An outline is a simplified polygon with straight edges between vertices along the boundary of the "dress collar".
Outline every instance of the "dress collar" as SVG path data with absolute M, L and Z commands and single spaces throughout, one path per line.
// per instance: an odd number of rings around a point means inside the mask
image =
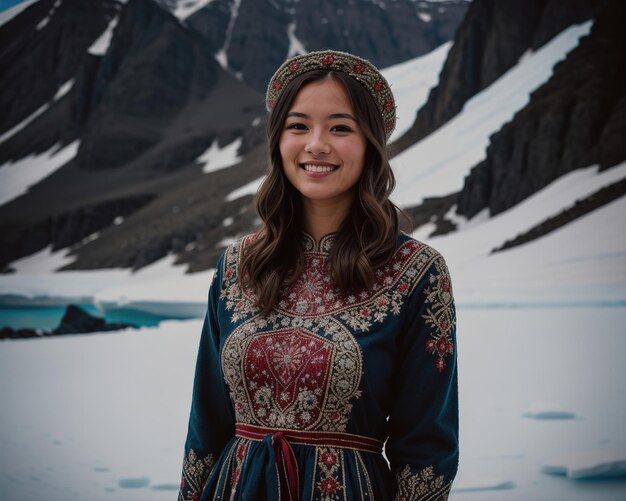
M 323 236 L 318 243 L 310 234 L 303 231 L 302 234 L 302 240 L 303 244 L 304 252 L 309 252 L 327 254 L 329 253 L 336 236 L 336 233 L 331 233 Z

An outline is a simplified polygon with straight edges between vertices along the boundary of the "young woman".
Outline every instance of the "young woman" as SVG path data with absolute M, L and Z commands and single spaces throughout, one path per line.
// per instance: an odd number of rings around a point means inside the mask
M 395 125 L 395 106 L 390 87 L 377 69 L 363 59 L 333 50 L 298 56 L 285 62 L 271 79 L 267 93 L 270 170 L 256 197 L 263 228 L 228 248 L 220 260 L 209 293 L 209 303 L 200 344 L 179 500 L 446 500 L 458 463 L 458 418 L 454 307 L 449 275 L 443 258 L 432 248 L 398 232 L 398 210 L 388 198 L 395 182 L 384 145 Z

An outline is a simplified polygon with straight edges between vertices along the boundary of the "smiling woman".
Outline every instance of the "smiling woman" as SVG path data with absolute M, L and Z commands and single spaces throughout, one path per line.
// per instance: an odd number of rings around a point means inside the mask
M 270 169 L 256 197 L 263 228 L 230 246 L 220 260 L 209 294 L 209 301 L 198 356 L 179 500 L 426 500 L 445 500 L 456 472 L 458 456 L 458 419 L 454 303 L 446 263 L 434 249 L 399 232 L 397 207 L 388 199 L 395 183 L 384 146 L 395 124 L 395 107 L 390 88 L 378 70 L 362 58 L 328 50 L 296 57 L 282 64 L 270 82 L 267 95 Z
M 302 196 L 304 225 L 315 239 L 319 240 L 324 234 L 332 232 L 344 220 L 354 197 L 354 188 L 362 173 L 366 147 L 366 139 L 353 113 L 349 98 L 343 87 L 329 74 L 325 79 L 306 84 L 298 94 L 289 111 L 279 143 L 282 165 L 287 179 Z

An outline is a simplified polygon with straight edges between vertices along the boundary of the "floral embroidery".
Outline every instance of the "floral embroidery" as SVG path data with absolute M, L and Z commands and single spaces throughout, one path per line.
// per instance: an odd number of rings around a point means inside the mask
M 434 262 L 437 273 L 430 276 L 428 280 L 428 284 L 424 291 L 426 297 L 425 301 L 427 305 L 426 313 L 423 317 L 427 325 L 432 326 L 431 336 L 426 343 L 428 351 L 436 356 L 436 367 L 439 372 L 443 372 L 446 367 L 445 357 L 453 355 L 454 351 L 454 346 L 452 338 L 452 332 L 455 326 L 455 317 L 453 305 L 453 298 L 450 279 L 444 260 L 440 258 Z
M 316 463 L 315 484 L 316 492 L 313 498 L 317 501 L 335 501 L 341 499 L 340 496 L 344 488 L 340 480 L 343 463 L 343 457 L 337 449 L 322 447 L 316 449 Z
M 397 489 L 396 501 L 410 501 L 418 499 L 422 501 L 445 501 L 452 483 L 445 483 L 443 475 L 436 477 L 433 466 L 429 466 L 413 474 L 408 464 L 403 470 L 396 475 L 397 485 Z
M 327 271 L 327 257 L 322 253 L 305 253 L 304 271 L 292 286 L 282 294 L 276 309 L 284 314 L 303 317 L 314 317 L 340 314 L 340 318 L 346 322 L 351 328 L 366 331 L 370 328 L 373 322 L 383 322 L 389 313 L 399 314 L 405 298 L 411 290 L 410 284 L 419 272 L 420 266 L 409 266 L 416 251 L 425 245 L 415 241 L 411 241 L 398 251 L 394 259 L 388 265 L 377 271 L 375 283 L 371 290 L 353 294 L 343 294 L 337 289 Z M 426 255 L 421 253 L 423 260 Z
M 313 241 L 305 238 L 304 243 L 305 255 L 304 272 L 282 295 L 275 310 L 282 318 L 283 326 L 287 326 L 290 322 L 286 317 L 303 319 L 332 316 L 337 316 L 351 328 L 358 331 L 368 331 L 374 323 L 382 323 L 389 314 L 398 315 L 407 297 L 411 293 L 430 262 L 437 256 L 436 251 L 422 243 L 414 240 L 409 240 L 402 245 L 388 264 L 376 272 L 375 282 L 371 290 L 353 294 L 342 294 L 333 283 L 327 272 L 327 255 L 333 240 L 331 236 L 321 240 L 319 251 L 315 251 Z M 236 272 L 241 246 L 245 245 L 245 239 L 235 248 L 230 248 L 225 257 L 224 281 L 221 296 L 231 314 L 231 322 L 236 323 L 258 313 L 254 305 L 254 298 L 250 292 L 241 290 L 237 280 Z M 263 323 L 268 319 L 259 317 L 256 321 L 258 328 L 263 328 Z
M 360 63 L 356 63 L 353 68 L 354 72 L 358 74 L 362 74 L 365 72 L 366 68 L 364 64 Z
M 331 452 L 323 452 L 321 456 L 321 460 L 325 465 L 330 466 L 336 464 L 337 460 L 337 459 L 336 455 Z
M 321 337 L 308 334 L 304 331 L 285 330 L 263 334 L 253 337 L 247 345 L 243 360 L 244 379 L 252 405 L 252 410 L 257 422 L 267 425 L 274 423 L 279 424 L 283 415 L 287 424 L 292 424 L 299 428 L 305 427 L 319 418 L 321 403 L 329 385 L 330 366 L 334 348 L 331 342 Z
M 179 501 L 197 501 L 199 498 L 205 483 L 214 464 L 214 456 L 210 454 L 203 458 L 199 457 L 193 449 L 190 449 L 183 462 L 182 478 L 180 486 Z

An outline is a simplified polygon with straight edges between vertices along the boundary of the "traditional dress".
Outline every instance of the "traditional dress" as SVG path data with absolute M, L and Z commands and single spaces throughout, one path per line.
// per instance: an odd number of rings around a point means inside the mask
M 327 260 L 334 236 L 329 234 L 318 243 L 304 235 L 304 272 L 283 294 L 270 316 L 260 316 L 250 293 L 238 286 L 238 267 L 243 247 L 252 235 L 231 246 L 221 258 L 209 292 L 209 302 L 199 349 L 179 500 L 300 500 L 304 501 L 405 500 L 445 500 L 458 466 L 458 410 L 455 341 L 455 312 L 449 275 L 443 258 L 432 247 L 401 234 L 393 259 L 376 273 L 375 285 L 369 290 L 347 295 L 338 291 L 327 271 Z

